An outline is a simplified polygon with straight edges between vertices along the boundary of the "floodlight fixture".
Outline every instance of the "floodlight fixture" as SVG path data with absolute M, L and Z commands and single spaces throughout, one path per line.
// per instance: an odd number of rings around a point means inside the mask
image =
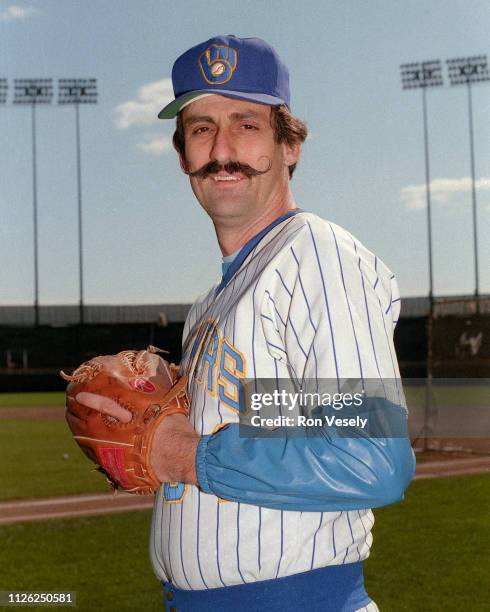
M 454 58 L 447 60 L 448 74 L 451 85 L 471 84 L 490 80 L 490 77 L 487 58 L 486 54 L 477 56 Z
M 400 65 L 402 84 L 403 89 L 425 88 L 432 87 L 443 86 L 442 65 L 441 60 L 431 60 L 427 61 L 407 63 Z
M 72 78 L 70 79 L 58 79 L 58 104 L 93 104 L 97 103 L 97 79 L 93 78 L 87 79 Z
M 0 104 L 4 104 L 6 103 L 8 88 L 8 84 L 7 79 L 3 78 L 0 78 Z
M 27 79 L 14 79 L 14 104 L 30 104 L 34 105 L 41 104 L 49 104 L 52 102 L 53 94 L 53 79 L 40 79 L 31 78 Z

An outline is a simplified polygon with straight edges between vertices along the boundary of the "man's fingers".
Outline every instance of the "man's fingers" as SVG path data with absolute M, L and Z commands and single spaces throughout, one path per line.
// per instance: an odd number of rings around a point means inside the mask
M 75 399 L 80 403 L 88 407 L 113 417 L 124 423 L 131 421 L 133 415 L 129 411 L 123 408 L 114 400 L 95 394 L 86 392 L 82 392 L 77 394 Z

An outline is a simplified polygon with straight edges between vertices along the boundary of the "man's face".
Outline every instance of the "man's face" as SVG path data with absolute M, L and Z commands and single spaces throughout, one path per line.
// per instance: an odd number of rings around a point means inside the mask
M 284 143 L 275 143 L 273 128 L 271 124 L 271 106 L 216 95 L 212 95 L 192 103 L 181 111 L 185 135 L 185 158 L 181 157 L 181 165 L 189 174 L 204 168 L 203 176 L 190 176 L 191 186 L 199 202 L 213 220 L 223 223 L 241 221 L 245 223 L 253 222 L 269 210 L 273 209 L 287 196 L 289 185 L 288 166 L 296 162 L 299 155 L 299 145 L 292 147 Z M 254 176 L 247 175 L 247 171 L 236 171 L 232 168 L 222 168 L 230 162 L 245 164 L 262 173 Z M 206 172 L 206 165 L 215 162 L 216 166 L 212 172 Z

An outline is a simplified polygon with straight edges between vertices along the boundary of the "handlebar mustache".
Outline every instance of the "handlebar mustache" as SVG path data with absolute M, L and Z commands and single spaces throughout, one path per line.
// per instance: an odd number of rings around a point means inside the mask
M 220 171 L 224 171 L 229 174 L 240 173 L 248 177 L 258 176 L 266 173 L 271 169 L 272 163 L 269 158 L 268 166 L 265 170 L 261 171 L 253 167 L 248 164 L 232 161 L 225 164 L 221 164 L 215 161 L 209 162 L 199 169 L 192 172 L 186 172 L 190 177 L 205 178 L 211 174 L 217 173 Z

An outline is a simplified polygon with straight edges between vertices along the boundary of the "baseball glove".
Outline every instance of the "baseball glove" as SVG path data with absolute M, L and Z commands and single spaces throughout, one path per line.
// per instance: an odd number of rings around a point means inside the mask
M 82 364 L 70 376 L 61 371 L 61 376 L 69 382 L 67 390 L 66 419 L 76 441 L 86 455 L 98 465 L 97 469 L 105 474 L 114 489 L 122 488 L 132 493 L 151 494 L 161 486 L 150 465 L 150 453 L 153 437 L 159 423 L 167 416 L 178 413 L 188 416 L 188 402 L 186 392 L 187 377 L 178 378 L 176 366 L 167 362 L 158 355 L 159 349 L 149 346 L 147 350 L 137 351 L 129 350 L 113 355 L 96 357 Z M 80 392 L 89 392 L 113 399 L 121 406 L 132 413 L 132 420 L 127 423 L 79 403 L 75 398 Z

